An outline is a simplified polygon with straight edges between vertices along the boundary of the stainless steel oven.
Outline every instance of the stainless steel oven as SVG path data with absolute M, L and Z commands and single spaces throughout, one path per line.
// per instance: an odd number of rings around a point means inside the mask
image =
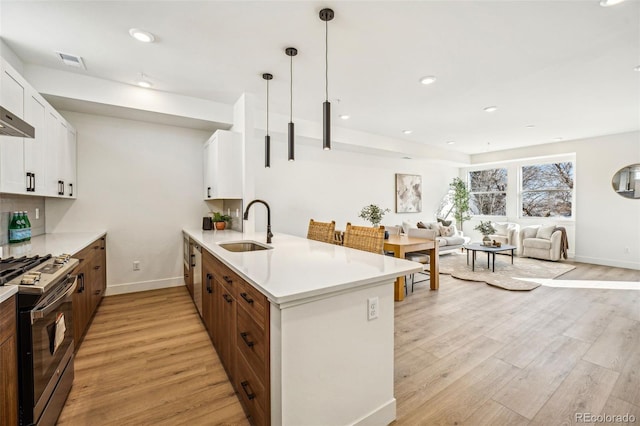
M 18 352 L 20 419 L 20 425 L 29 425 L 54 426 L 71 388 L 74 376 L 73 361 L 74 346 L 73 332 L 72 298 L 77 285 L 78 278 L 69 274 L 80 262 L 67 255 L 56 256 L 28 256 L 0 260 L 0 285 L 13 285 L 18 287 Z
M 63 406 L 72 384 L 74 375 L 73 360 L 74 345 L 73 334 L 72 296 L 76 288 L 78 276 L 67 276 L 63 281 L 39 301 L 34 307 L 24 306 L 19 308 L 20 373 L 21 377 L 20 383 L 21 417 L 23 425 L 54 425 Z

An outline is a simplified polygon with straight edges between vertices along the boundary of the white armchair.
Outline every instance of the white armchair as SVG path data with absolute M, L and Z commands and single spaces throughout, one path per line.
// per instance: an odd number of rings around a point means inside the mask
M 518 247 L 518 242 L 519 240 L 518 236 L 520 229 L 519 225 L 515 223 L 504 222 L 492 223 L 497 233 L 489 235 L 490 239 L 503 244 L 512 245 Z
M 562 232 L 556 229 L 555 225 L 549 226 L 532 226 L 522 228 L 519 233 L 520 247 L 520 252 L 521 256 L 556 261 L 560 260 L 561 256 L 562 238 Z

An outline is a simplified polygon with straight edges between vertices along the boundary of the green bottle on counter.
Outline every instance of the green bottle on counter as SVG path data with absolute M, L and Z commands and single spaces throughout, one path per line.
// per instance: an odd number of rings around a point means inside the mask
M 9 243 L 17 243 L 22 241 L 21 233 L 22 229 L 20 218 L 18 212 L 14 212 L 11 219 L 9 226 Z
M 28 217 L 27 211 L 24 211 L 22 216 L 23 220 L 24 228 L 24 232 L 23 241 L 30 241 L 31 237 L 31 224 Z

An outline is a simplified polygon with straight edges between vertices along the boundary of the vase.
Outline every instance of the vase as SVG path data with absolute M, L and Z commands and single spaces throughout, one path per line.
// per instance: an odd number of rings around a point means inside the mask
M 489 235 L 484 235 L 483 240 L 482 240 L 484 245 L 486 246 L 491 245 L 491 239 L 487 236 Z
M 226 222 L 222 221 L 223 222 L 215 222 L 215 226 L 216 230 L 224 230 L 226 226 Z

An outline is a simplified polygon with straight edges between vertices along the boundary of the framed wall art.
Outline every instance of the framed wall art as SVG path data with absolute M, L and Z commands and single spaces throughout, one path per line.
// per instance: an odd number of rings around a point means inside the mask
M 421 175 L 396 174 L 396 213 L 404 213 L 421 212 L 422 202 L 422 182 Z

